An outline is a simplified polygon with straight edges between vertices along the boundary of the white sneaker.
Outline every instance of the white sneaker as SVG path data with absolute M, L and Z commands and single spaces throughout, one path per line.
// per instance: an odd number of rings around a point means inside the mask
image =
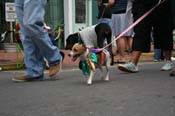
M 126 72 L 135 73 L 139 71 L 137 66 L 131 62 L 130 62 L 123 64 L 119 64 L 118 67 L 119 70 Z
M 175 57 L 171 57 L 171 61 L 175 61 Z
M 166 61 L 166 62 L 161 69 L 161 71 L 167 71 L 172 70 L 172 62 L 170 61 Z
M 155 62 L 159 62 L 159 60 L 157 59 L 152 60 Z

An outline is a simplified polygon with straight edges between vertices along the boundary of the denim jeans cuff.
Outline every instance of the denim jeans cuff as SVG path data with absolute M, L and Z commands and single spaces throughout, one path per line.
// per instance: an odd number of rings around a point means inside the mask
M 59 61 L 61 60 L 55 60 L 57 61 L 50 62 L 49 65 L 52 66 L 56 65 L 61 62 Z

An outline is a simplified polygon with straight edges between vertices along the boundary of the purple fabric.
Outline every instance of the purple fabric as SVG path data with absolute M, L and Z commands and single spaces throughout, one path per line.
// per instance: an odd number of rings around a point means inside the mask
M 102 49 L 97 48 L 99 49 L 91 48 L 90 47 L 90 51 L 94 53 L 97 53 L 102 51 Z

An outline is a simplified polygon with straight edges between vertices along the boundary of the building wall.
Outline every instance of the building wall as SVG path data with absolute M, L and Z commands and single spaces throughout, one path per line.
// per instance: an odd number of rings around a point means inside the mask
M 45 19 L 48 25 L 52 27 L 52 28 L 56 27 L 56 26 L 59 22 L 64 21 L 64 0 L 48 0 L 48 3 L 46 9 L 46 14 Z M 93 8 L 92 17 L 92 24 L 96 24 L 97 22 L 98 9 L 97 7 L 96 0 L 92 0 L 92 10 Z
M 48 0 L 48 3 L 46 7 L 46 13 L 45 20 L 47 24 L 53 28 L 57 28 L 56 27 L 60 22 L 64 21 L 64 0 Z M 3 25 L 2 25 L 4 22 L 5 18 L 4 13 L 5 10 L 4 7 L 5 9 L 4 4 L 6 2 L 12 2 L 15 0 L 0 0 L 0 32 L 2 31 Z M 96 19 L 98 11 L 96 4 L 96 0 L 92 0 L 92 10 L 93 8 L 92 17 L 92 23 L 95 24 L 97 23 L 97 17 Z
M 47 6 L 46 7 L 46 11 L 45 20 L 46 24 L 52 28 L 53 30 L 56 29 L 56 28 L 60 23 L 65 24 L 65 23 L 67 20 L 71 20 L 73 19 L 68 19 L 64 20 L 64 0 L 52 0 L 48 0 Z M 9 27 L 9 23 L 5 22 L 5 2 L 14 2 L 14 0 L 0 0 L 0 33 L 4 32 L 6 30 L 10 30 L 8 29 Z M 92 0 L 91 2 L 91 0 L 88 2 L 92 4 L 89 9 L 88 14 L 93 15 L 89 17 L 92 19 L 92 22 L 89 24 L 96 24 L 97 20 L 96 18 L 97 14 L 97 11 L 96 0 Z M 60 46 L 63 46 L 65 39 L 63 34 L 63 40 L 64 38 L 63 43 L 61 40 Z M 2 49 L 2 45 L 1 44 L 0 49 Z M 9 43 L 9 41 L 5 41 L 8 43 Z M 67 0 L 65 0 L 65 1 L 69 1 Z M 67 6 L 66 3 L 65 6 Z M 71 28 L 71 27 L 72 26 L 68 27 Z M 66 9 L 68 9 L 67 7 Z
M 47 25 L 51 27 L 52 31 L 52 35 L 56 34 L 55 33 L 55 30 L 59 27 L 57 26 L 61 26 L 62 30 L 64 30 L 64 0 L 48 0 L 48 2 L 46 8 L 45 21 Z M 64 33 L 62 33 L 59 37 L 59 38 L 57 42 L 57 44 L 59 48 L 63 48 L 64 46 Z
M 92 24 L 96 24 L 98 22 L 97 18 L 98 14 L 98 9 L 96 1 L 97 2 L 96 0 L 92 0 L 92 10 L 93 8 L 92 17 Z
M 45 21 L 49 27 L 50 26 L 53 30 L 54 29 L 61 23 L 65 24 L 64 15 L 64 0 L 52 0 L 48 0 L 48 5 L 47 3 L 46 10 Z M 7 29 L 4 27 L 10 27 L 7 25 L 9 24 L 5 22 L 5 6 L 4 8 L 5 2 L 12 2 L 15 0 L 0 0 L 0 33 L 5 30 Z M 96 19 L 97 15 L 98 9 L 97 10 L 96 0 L 89 1 L 92 2 L 92 11 L 88 11 L 93 13 L 91 15 L 92 20 L 92 24 L 96 24 L 97 22 L 97 17 Z M 65 0 L 66 1 L 68 0 Z
M 46 11 L 45 20 L 47 24 L 47 25 L 51 26 L 52 29 L 55 29 L 58 25 L 60 23 L 64 23 L 64 9 L 63 0 L 48 0 L 47 6 L 46 7 Z

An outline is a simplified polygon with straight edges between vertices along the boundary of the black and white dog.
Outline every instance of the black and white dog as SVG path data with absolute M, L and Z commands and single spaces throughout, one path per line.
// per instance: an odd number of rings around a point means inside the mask
M 74 61 L 78 58 L 80 58 L 80 62 L 81 60 L 85 60 L 88 61 L 88 65 L 90 66 L 90 74 L 88 78 L 87 79 L 87 84 L 92 84 L 92 79 L 94 75 L 95 69 L 98 67 L 103 73 L 102 66 L 103 65 L 107 66 L 106 67 L 107 72 L 105 77 L 103 79 L 106 81 L 110 80 L 109 79 L 109 73 L 110 59 L 110 55 L 109 51 L 112 53 L 112 46 L 109 46 L 109 50 L 103 50 L 99 53 L 97 53 L 97 55 L 99 58 L 99 62 L 94 64 L 95 63 L 90 62 L 88 58 L 91 51 L 88 49 L 93 48 L 103 48 L 106 39 L 108 45 L 109 44 L 111 43 L 111 38 L 112 34 L 110 26 L 104 23 L 101 23 L 99 24 L 88 27 L 81 31 L 80 32 L 69 35 L 66 41 L 66 45 L 65 49 L 70 50 L 69 56 L 73 58 L 71 59 Z M 102 76 L 100 77 L 103 77 L 103 75 L 101 72 Z
M 70 50 L 71 50 L 74 44 L 77 43 L 82 43 L 88 48 L 102 48 L 104 47 L 105 39 L 107 42 L 107 44 L 111 43 L 112 32 L 110 27 L 109 25 L 104 23 L 102 23 L 88 27 L 77 33 L 71 34 L 70 34 L 66 40 L 66 45 L 65 49 Z M 111 51 L 109 52 L 112 52 L 112 47 L 111 45 L 110 48 Z

